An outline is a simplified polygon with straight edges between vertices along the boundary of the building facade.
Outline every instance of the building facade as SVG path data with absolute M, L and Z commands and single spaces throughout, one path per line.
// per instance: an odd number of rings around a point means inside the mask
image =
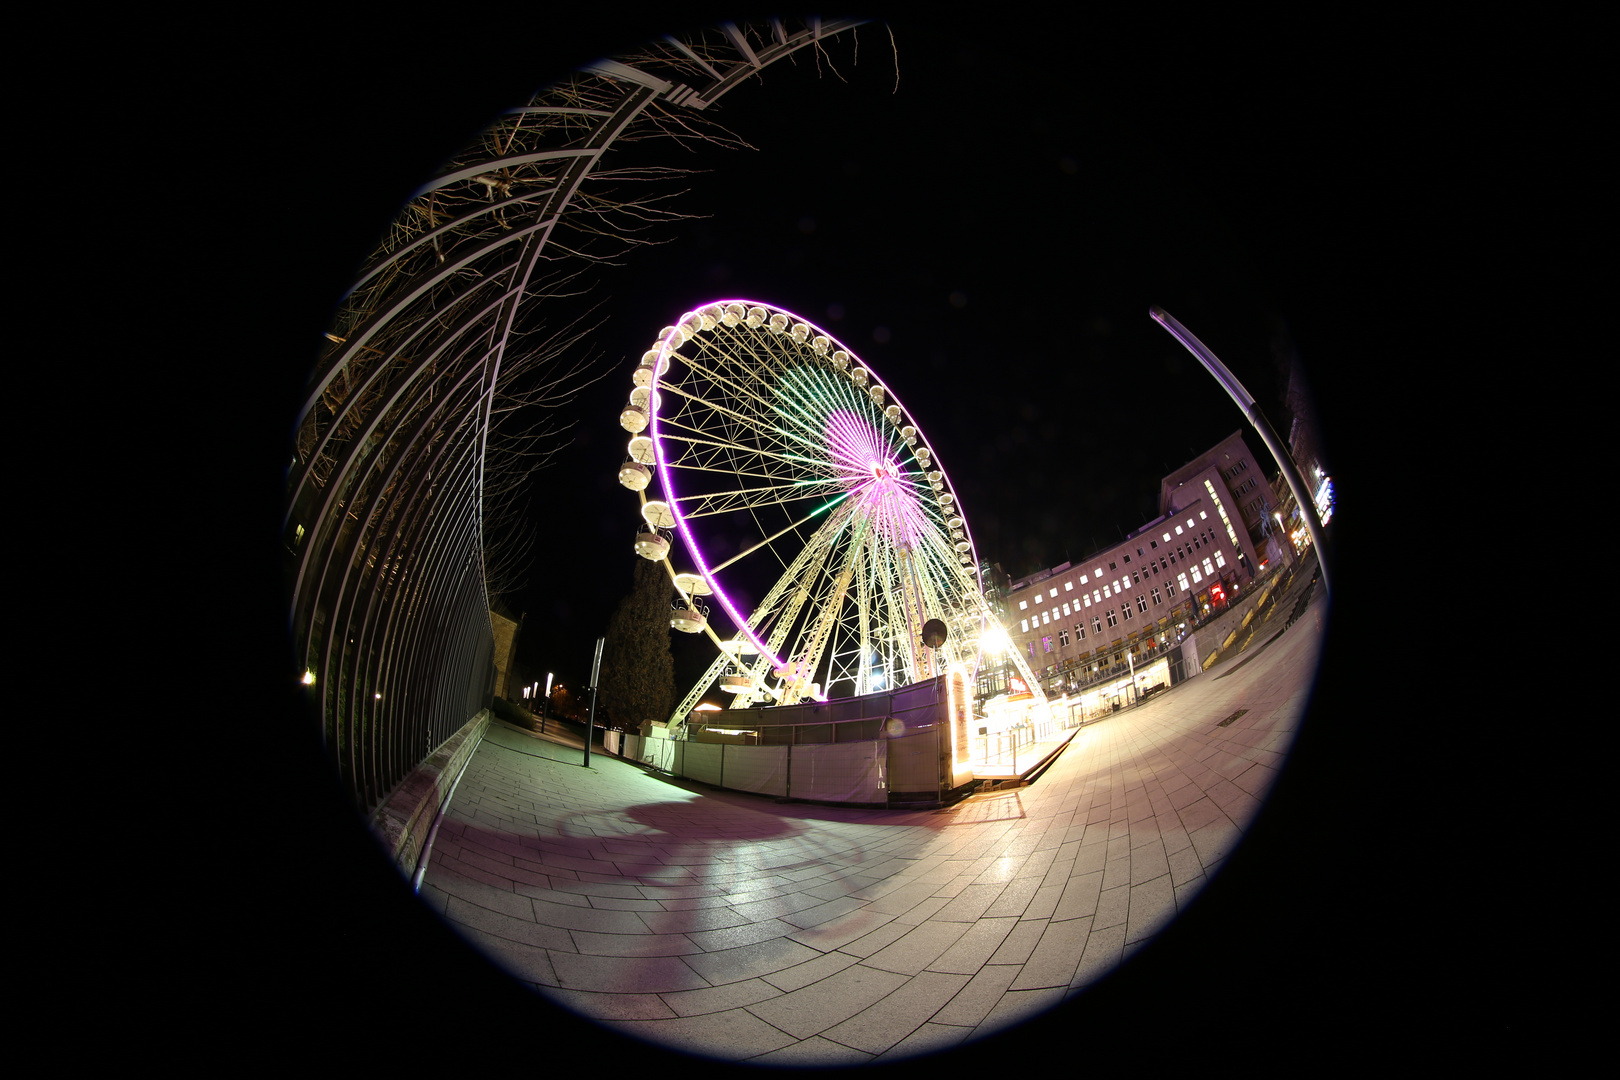
M 1274 497 L 1261 462 L 1251 452 L 1238 431 L 1161 480 L 1158 517 L 1132 532 L 1125 540 L 1083 558 L 1011 582 L 1002 601 L 1010 647 L 1022 653 L 1038 675 L 1049 677 L 1048 688 L 1078 682 L 1088 673 L 1105 671 L 1173 646 L 1188 617 L 1199 618 L 1221 610 L 1251 585 L 1261 569 L 1266 509 Z

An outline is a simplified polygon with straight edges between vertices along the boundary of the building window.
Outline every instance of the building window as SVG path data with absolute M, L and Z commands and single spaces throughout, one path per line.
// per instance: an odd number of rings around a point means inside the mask
M 1020 600 L 1019 605 L 1019 610 L 1021 611 L 1027 609 L 1027 601 Z
M 1195 563 L 1190 570 L 1192 578 L 1192 582 L 1196 584 L 1201 582 L 1202 578 L 1200 574 L 1198 566 Z
M 1157 541 L 1150 541 L 1150 548 L 1155 549 L 1157 548 Z
M 1117 569 L 1117 564 L 1113 561 L 1109 561 L 1108 567 L 1110 571 Z
M 1083 597 L 1084 602 L 1084 606 L 1088 607 L 1092 605 L 1092 600 L 1090 596 Z
M 1217 567 L 1224 568 L 1226 564 L 1223 553 L 1217 549 L 1215 556 L 1215 563 Z
M 1072 591 L 1074 584 L 1071 580 L 1064 583 L 1064 591 Z
M 1148 607 L 1146 597 L 1145 595 L 1140 595 L 1136 597 L 1136 602 L 1138 610 L 1143 613 L 1146 613 Z
M 1129 620 L 1134 617 L 1130 603 L 1127 602 L 1120 607 L 1122 615 L 1125 620 Z
M 1021 620 L 1021 633 L 1027 633 L 1029 629 L 1029 622 L 1027 618 Z
M 1048 625 L 1050 621 L 1048 613 L 1041 613 L 1041 625 Z M 1195 571 L 1196 574 L 1196 568 Z
M 1189 587 L 1186 574 L 1182 573 L 1178 575 L 1178 582 L 1183 592 L 1188 591 Z
M 1155 606 L 1162 604 L 1162 600 L 1160 590 L 1158 587 L 1154 587 L 1151 593 L 1153 602 Z
M 1166 582 L 1166 594 L 1167 598 L 1173 598 L 1176 593 L 1176 587 L 1173 583 Z
M 1035 657 L 1035 644 L 1032 639 L 1028 644 L 1029 659 L 1033 660 Z
M 1075 624 L 1075 635 L 1076 641 L 1085 639 L 1086 633 L 1085 628 L 1083 622 Z
M 1107 622 L 1109 627 L 1114 627 L 1118 625 L 1116 610 L 1111 608 L 1106 612 Z
M 1206 575 L 1210 576 L 1214 576 L 1214 570 L 1211 559 L 1205 558 L 1203 561 L 1203 565 Z
M 1100 634 L 1102 631 L 1102 626 L 1101 621 L 1095 614 L 1092 618 L 1092 626 L 1094 634 Z
M 1055 587 L 1050 590 L 1049 595 L 1049 599 L 1056 599 L 1058 591 Z
M 1070 606 L 1068 602 L 1065 602 L 1062 606 L 1062 614 L 1066 616 L 1070 615 Z
M 1171 539 L 1171 533 L 1167 532 L 1163 534 L 1163 538 L 1164 542 L 1169 543 Z
M 1044 653 L 1050 653 L 1052 650 L 1052 638 L 1049 636 L 1043 636 L 1042 641 Z
M 1067 647 L 1070 643 L 1068 630 L 1066 628 L 1059 631 L 1059 643 L 1060 647 Z
M 1130 560 L 1129 554 L 1124 554 L 1123 557 L 1123 561 L 1128 564 Z
M 1175 532 L 1178 536 L 1182 534 L 1183 530 L 1181 526 L 1177 525 L 1175 528 Z
M 1199 511 L 1199 517 L 1201 521 L 1207 519 L 1207 512 L 1203 511 Z

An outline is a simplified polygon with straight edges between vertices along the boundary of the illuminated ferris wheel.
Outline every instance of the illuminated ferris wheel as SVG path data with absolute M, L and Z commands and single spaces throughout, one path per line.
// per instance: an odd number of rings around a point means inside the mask
M 620 423 L 632 436 L 619 481 L 639 493 L 642 519 L 635 550 L 665 564 L 681 596 L 670 621 L 677 630 L 708 634 L 719 648 L 715 662 L 674 713 L 681 718 L 717 680 L 739 706 L 868 694 L 959 670 L 972 680 L 986 631 L 996 625 L 983 600 L 972 539 L 943 469 L 894 393 L 847 348 L 809 321 L 775 306 L 724 299 L 683 315 L 642 357 Z M 670 553 L 677 543 L 690 563 L 677 570 Z

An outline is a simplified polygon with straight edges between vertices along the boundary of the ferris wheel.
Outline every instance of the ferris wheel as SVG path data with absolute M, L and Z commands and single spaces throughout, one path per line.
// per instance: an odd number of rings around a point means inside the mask
M 716 661 L 673 713 L 681 718 L 717 680 L 737 707 L 869 694 L 957 670 L 974 679 L 981 649 L 1001 629 L 984 601 L 971 535 L 942 466 L 897 397 L 852 351 L 806 319 L 778 307 L 746 300 L 720 300 L 685 314 L 642 355 L 620 423 L 632 436 L 619 478 L 641 498 L 637 554 L 664 563 L 681 597 L 671 614 L 672 628 L 708 635 L 717 645 Z M 1017 656 L 1030 687 L 1039 685 Z

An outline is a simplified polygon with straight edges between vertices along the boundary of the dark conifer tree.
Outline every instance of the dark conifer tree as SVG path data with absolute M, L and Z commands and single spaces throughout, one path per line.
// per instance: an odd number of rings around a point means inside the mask
M 644 720 L 665 721 L 675 702 L 674 662 L 670 642 L 670 610 L 675 591 L 663 564 L 637 558 L 632 592 L 620 602 L 610 621 L 604 646 L 598 703 L 598 717 L 606 722 L 632 730 Z

